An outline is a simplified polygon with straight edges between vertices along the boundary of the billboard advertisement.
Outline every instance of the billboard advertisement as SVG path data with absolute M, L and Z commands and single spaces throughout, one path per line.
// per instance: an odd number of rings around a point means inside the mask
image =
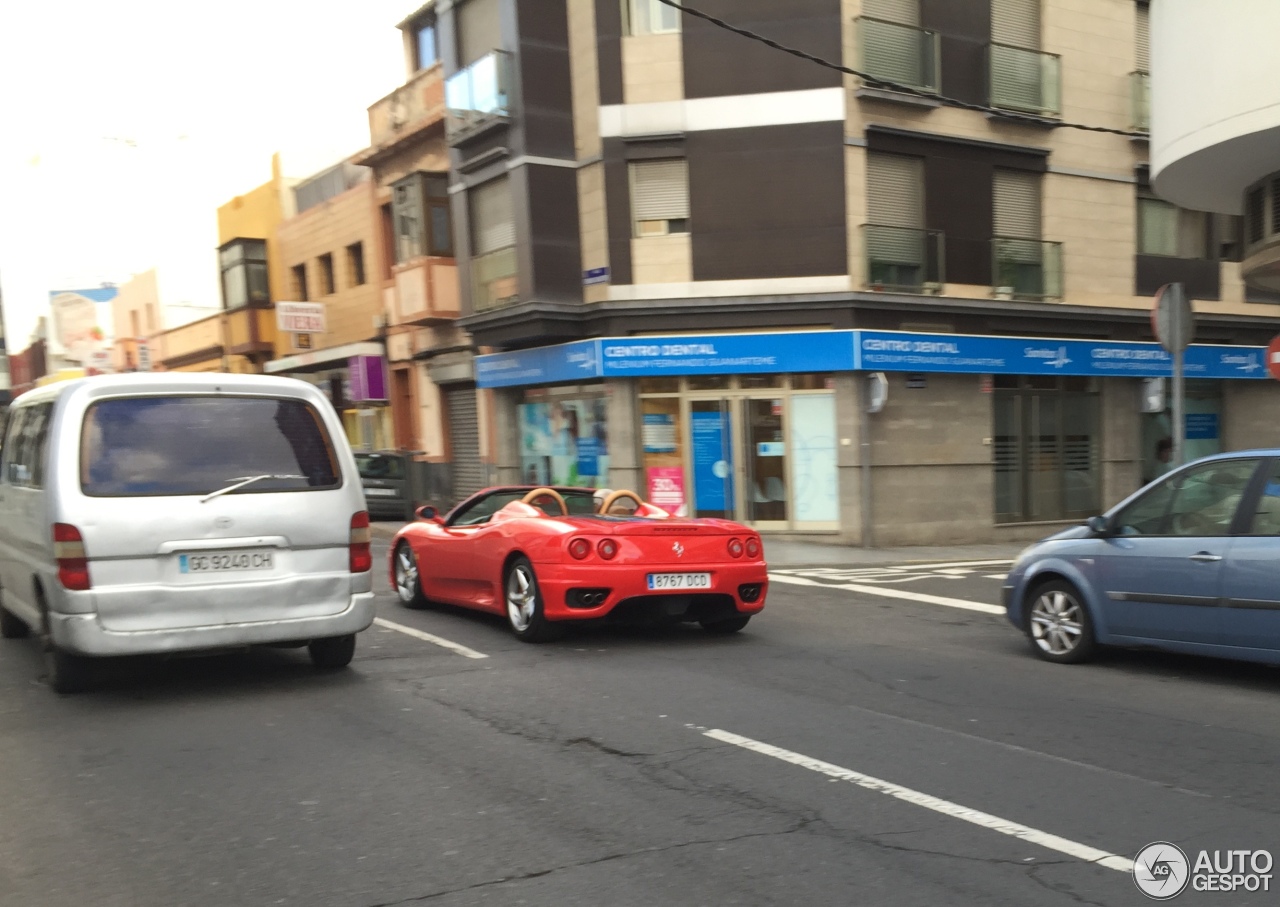
M 109 348 L 112 341 L 112 326 L 111 303 L 118 294 L 117 288 L 105 286 L 93 289 L 53 291 L 50 296 L 52 339 L 57 349 L 68 359 L 82 363 L 86 362 L 92 352 Z

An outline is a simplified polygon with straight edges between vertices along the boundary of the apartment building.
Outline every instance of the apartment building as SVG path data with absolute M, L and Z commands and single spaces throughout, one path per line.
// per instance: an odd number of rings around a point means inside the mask
M 475 384 L 472 341 L 459 326 L 460 302 L 449 179 L 450 161 L 446 140 L 445 67 L 452 56 L 453 38 L 449 5 L 432 0 L 399 22 L 407 81 L 369 107 L 370 146 L 353 160 L 371 170 L 380 235 L 387 253 L 376 278 L 383 292 L 394 447 L 417 452 L 426 483 L 449 500 L 457 500 L 488 484 L 492 477 L 487 408 Z
M 363 451 L 391 447 L 392 420 L 388 402 L 383 289 L 374 276 L 384 270 L 374 186 L 368 169 L 344 161 L 298 183 L 292 190 L 296 214 L 280 223 L 276 231 L 278 254 L 289 275 L 288 300 L 316 305 L 323 314 L 314 330 L 280 332 L 277 357 L 264 365 L 265 372 L 307 380 L 323 389 L 343 417 L 352 446 Z
M 497 479 L 633 487 L 677 513 L 730 516 L 766 530 L 833 534 L 853 544 L 999 542 L 1038 536 L 1117 502 L 1155 473 L 1157 443 L 1171 432 L 1167 381 L 1172 362 L 1150 333 L 1151 295 L 1166 282 L 1183 282 L 1197 311 L 1196 347 L 1187 356 L 1187 454 L 1280 442 L 1280 407 L 1263 378 L 1262 348 L 1275 331 L 1275 297 L 1241 279 L 1241 219 L 1177 206 L 1152 190 L 1149 174 L 1148 6 L 1125 0 L 689 0 L 689 6 L 865 74 L 861 79 L 784 53 L 653 0 L 462 0 L 434 9 L 446 82 L 455 241 L 463 324 L 481 352 L 474 365 L 479 387 L 493 391 Z
M 111 302 L 113 323 L 116 327 L 111 353 L 112 367 L 118 371 L 143 371 L 161 368 L 161 360 L 165 358 L 160 348 L 159 337 L 167 330 L 215 316 L 219 313 L 219 307 L 183 292 L 182 282 L 162 278 L 158 269 L 153 268 L 135 275 L 120 286 L 118 294 Z

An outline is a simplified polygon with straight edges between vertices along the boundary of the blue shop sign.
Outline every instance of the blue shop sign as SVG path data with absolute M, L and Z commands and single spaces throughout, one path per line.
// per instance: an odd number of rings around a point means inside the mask
M 559 383 L 570 383 L 599 379 L 599 340 L 584 340 L 565 344 L 477 356 L 475 360 L 476 378 L 479 387 L 487 388 Z
M 857 359 L 856 370 L 881 371 L 1135 377 L 1172 376 L 1173 358 L 1159 344 L 1099 341 L 859 331 L 855 339 Z M 1266 378 L 1263 347 L 1191 346 L 1184 356 L 1184 375 L 1189 378 Z
M 853 331 L 803 331 L 799 332 L 754 333 L 706 335 L 644 336 L 604 340 L 601 345 L 603 376 L 608 377 L 849 371 L 855 367 L 850 339 Z

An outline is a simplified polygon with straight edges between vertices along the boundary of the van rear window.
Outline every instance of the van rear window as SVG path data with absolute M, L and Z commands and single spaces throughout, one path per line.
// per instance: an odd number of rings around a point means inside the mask
M 204 495 L 252 477 L 264 476 L 231 493 L 240 494 L 328 489 L 341 486 L 341 475 L 333 445 L 319 414 L 304 401 L 279 398 L 193 395 L 110 399 L 93 404 L 86 414 L 82 437 L 81 482 L 84 493 L 91 496 Z

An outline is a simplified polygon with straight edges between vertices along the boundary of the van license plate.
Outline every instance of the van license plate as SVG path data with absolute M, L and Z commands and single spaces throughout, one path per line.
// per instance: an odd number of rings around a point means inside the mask
M 712 585 L 710 573 L 661 573 L 661 574 L 647 574 L 648 590 L 710 589 Z
M 375 488 L 365 488 L 364 491 L 367 496 L 395 496 L 396 492 L 395 489 L 380 488 L 373 487 Z
M 179 554 L 179 572 L 183 574 L 208 573 L 221 573 L 263 570 L 271 570 L 274 566 L 274 552 L 267 550 L 243 550 L 239 551 L 215 552 L 204 554 Z

